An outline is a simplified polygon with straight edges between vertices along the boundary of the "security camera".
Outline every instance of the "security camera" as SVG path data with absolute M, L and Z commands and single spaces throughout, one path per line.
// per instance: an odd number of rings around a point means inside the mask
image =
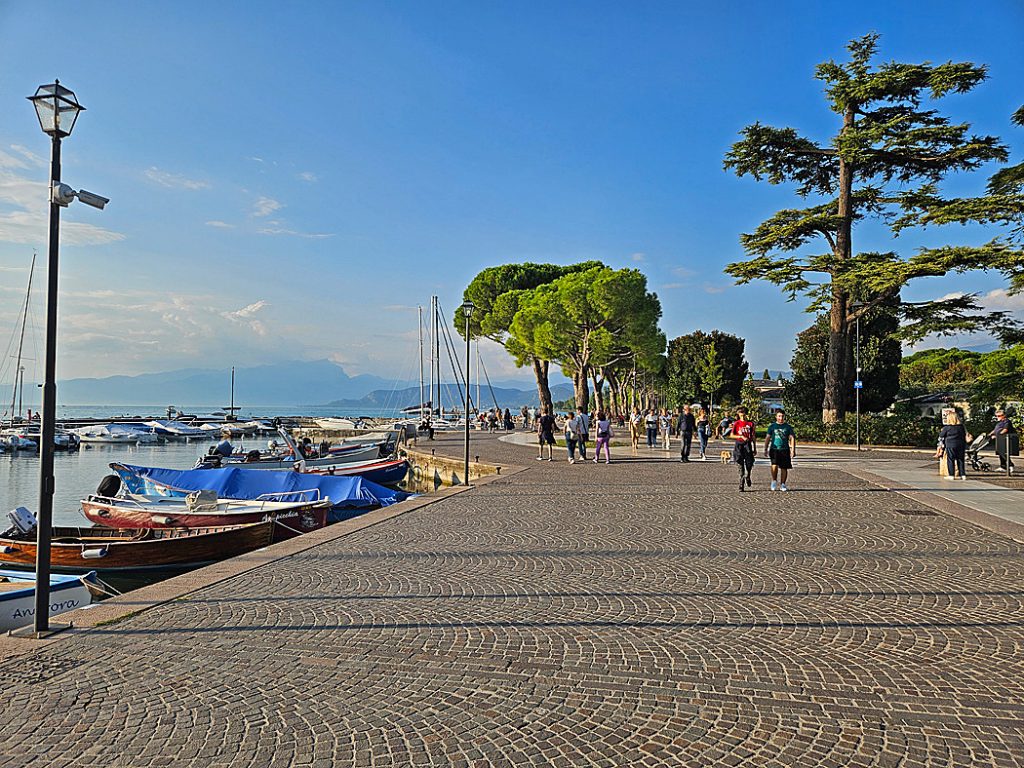
M 65 183 L 53 182 L 51 189 L 51 199 L 53 203 L 66 208 L 74 199 L 76 194 L 75 190 Z
M 109 199 L 85 190 L 80 190 L 77 194 L 78 199 L 82 202 L 92 207 L 102 210 L 109 201 Z

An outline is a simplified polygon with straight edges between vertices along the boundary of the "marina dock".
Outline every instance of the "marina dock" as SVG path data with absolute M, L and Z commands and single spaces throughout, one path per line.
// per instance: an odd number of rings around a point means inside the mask
M 677 453 L 617 448 L 611 466 L 535 461 L 536 449 L 474 433 L 472 454 L 503 469 L 466 487 L 449 488 L 122 596 L 74 615 L 76 628 L 47 641 L 0 639 L 4 695 L 0 700 L 0 764 L 7 766 L 500 766 L 711 766 L 1009 766 L 1024 762 L 1024 526 L 1003 520 L 1001 533 L 978 526 L 950 503 L 930 507 L 928 493 L 911 496 L 843 471 L 843 465 L 800 455 L 789 493 L 769 493 L 767 467 L 759 459 L 752 493 L 737 493 L 735 467 L 710 461 L 679 464 Z M 439 455 L 462 456 L 461 434 L 425 443 Z

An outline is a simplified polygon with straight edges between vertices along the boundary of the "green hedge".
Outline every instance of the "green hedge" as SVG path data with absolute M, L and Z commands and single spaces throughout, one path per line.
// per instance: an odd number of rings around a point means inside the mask
M 887 416 L 875 414 L 861 414 L 861 444 L 913 446 L 935 448 L 941 427 L 938 420 L 904 415 Z M 850 444 L 856 443 L 856 416 L 849 413 L 844 421 L 831 424 L 806 419 L 794 420 L 793 424 L 799 441 Z

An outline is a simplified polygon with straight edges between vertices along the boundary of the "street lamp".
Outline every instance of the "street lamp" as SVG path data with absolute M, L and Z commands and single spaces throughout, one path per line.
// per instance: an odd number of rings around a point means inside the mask
M 475 309 L 474 303 L 468 299 L 460 306 L 465 319 L 466 352 L 465 365 L 465 382 L 466 386 L 465 397 L 465 450 L 464 483 L 469 486 L 470 440 L 470 357 L 471 349 L 470 320 Z
M 862 386 L 860 358 L 860 314 L 858 313 L 855 320 L 856 328 L 856 343 L 855 360 L 856 376 L 854 385 L 855 389 L 856 415 L 856 450 L 861 451 L 860 422 L 860 394 Z M 864 302 L 856 301 L 851 304 L 851 309 L 858 310 L 865 306 Z
M 61 140 L 71 134 L 79 113 L 85 109 L 78 102 L 74 93 L 56 81 L 52 84 L 40 86 L 34 95 L 27 98 L 33 103 L 42 131 L 51 137 L 51 152 L 49 234 L 47 278 L 45 362 L 39 454 L 40 468 L 40 494 L 38 514 L 35 607 L 33 633 L 34 637 L 44 637 L 52 632 L 49 623 L 50 548 L 54 486 L 54 449 L 56 398 L 55 374 L 57 323 L 59 224 L 61 207 L 66 207 L 77 197 L 81 202 L 102 209 L 109 200 L 85 191 L 77 192 L 61 182 Z

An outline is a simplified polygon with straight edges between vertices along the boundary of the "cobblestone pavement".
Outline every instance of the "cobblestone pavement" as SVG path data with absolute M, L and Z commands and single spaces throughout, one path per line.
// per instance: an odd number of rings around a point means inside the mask
M 474 454 L 527 470 L 107 626 L 66 638 L 2 668 L 0 763 L 4 766 L 488 766 L 495 765 L 592 766 L 1024 766 L 1024 546 L 834 471 L 796 468 L 791 493 L 767 493 L 767 469 L 756 466 L 754 493 L 738 493 L 734 467 L 711 462 L 682 465 L 645 449 L 605 465 L 535 462 L 531 450 L 477 437 Z M 458 455 L 456 437 L 435 445 Z

